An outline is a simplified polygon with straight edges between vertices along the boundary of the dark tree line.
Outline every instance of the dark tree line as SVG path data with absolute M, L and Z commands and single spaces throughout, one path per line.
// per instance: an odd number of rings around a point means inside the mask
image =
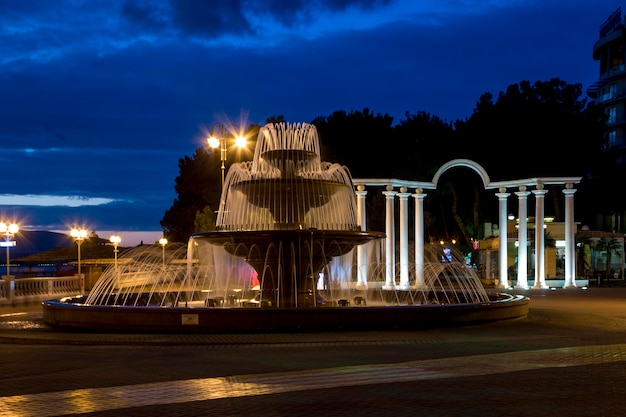
M 585 176 L 607 162 L 604 133 L 606 127 L 602 109 L 584 99 L 581 84 L 572 85 L 557 79 L 532 84 L 526 81 L 510 86 L 495 99 L 492 94 L 486 93 L 480 97 L 471 116 L 464 120 L 448 122 L 423 111 L 411 116 L 407 111 L 404 119 L 393 125 L 393 118 L 387 115 L 375 114 L 370 110 L 346 112 L 338 111 L 327 117 L 319 117 L 313 120 L 329 153 L 336 161 L 347 164 L 355 177 L 395 177 L 416 180 L 430 179 L 438 167 L 451 159 L 460 158 L 472 159 L 483 166 L 493 180 L 547 176 Z
M 469 118 L 450 122 L 423 111 L 414 114 L 406 113 L 404 118 L 396 123 L 391 116 L 374 112 L 367 108 L 360 111 L 337 111 L 328 116 L 319 116 L 311 122 L 317 127 L 322 149 L 322 160 L 340 163 L 348 167 L 354 178 L 395 178 L 429 182 L 438 168 L 445 162 L 458 158 L 471 159 L 485 168 L 492 181 L 550 176 L 583 176 L 576 198 L 576 219 L 593 226 L 598 213 L 608 214 L 625 210 L 623 197 L 616 198 L 612 188 L 616 182 L 626 179 L 626 172 L 615 164 L 616 155 L 612 149 L 607 148 L 605 115 L 602 109 L 584 98 L 581 84 L 570 84 L 558 79 L 532 83 L 525 81 L 512 85 L 495 97 L 491 93 L 482 94 Z M 429 190 L 425 208 L 427 234 L 434 237 L 465 239 L 481 237 L 480 224 L 489 221 L 496 222 L 497 200 L 493 190 L 486 192 L 477 174 L 470 170 L 455 168 L 444 175 L 437 190 Z M 177 198 L 160 223 L 171 240 L 185 241 L 194 230 L 197 215 L 208 206 L 214 211 L 219 200 L 219 156 L 201 148 L 193 156 L 179 159 L 180 176 L 176 179 Z M 556 189 L 551 191 L 552 198 L 546 200 L 546 213 L 555 214 L 560 221 L 562 193 Z M 368 194 L 369 213 L 382 213 L 381 199 L 373 192 Z M 368 230 L 384 230 L 382 215 L 368 218 Z M 250 126 L 247 134 L 254 140 L 260 126 Z M 268 122 L 284 121 L 282 116 L 269 118 Z

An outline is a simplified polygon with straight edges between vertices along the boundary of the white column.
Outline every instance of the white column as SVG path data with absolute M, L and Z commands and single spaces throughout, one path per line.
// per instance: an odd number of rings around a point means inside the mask
M 384 288 L 387 289 L 395 289 L 395 228 L 394 205 L 394 199 L 397 193 L 396 191 L 393 191 L 393 186 L 389 185 L 383 193 L 386 197 L 386 267 L 386 282 Z
M 565 279 L 564 288 L 576 288 L 575 273 L 575 236 L 574 213 L 574 194 L 576 191 L 571 183 L 567 183 L 564 190 L 562 190 L 565 196 Z
M 519 206 L 518 211 L 519 215 L 518 232 L 518 261 L 517 282 L 516 287 L 522 289 L 528 289 L 528 270 L 527 266 L 528 262 L 527 213 L 527 198 L 530 194 L 530 192 L 526 190 L 526 186 L 520 186 L 518 192 L 515 192 L 518 198 L 518 202 Z
M 544 205 L 544 198 L 547 191 L 542 183 L 537 183 L 537 189 L 532 191 L 535 196 L 536 201 L 535 218 L 535 281 L 533 288 L 537 289 L 541 288 L 546 289 L 548 287 L 545 281 L 545 253 L 544 226 L 545 222 Z
M 368 263 L 367 254 L 367 244 L 357 246 L 357 280 L 356 289 L 367 289 L 368 285 L 367 267 Z M 357 201 L 357 216 L 362 231 L 366 231 L 366 199 L 367 191 L 363 190 L 365 189 L 364 185 L 359 184 L 356 191 Z
M 508 219 L 507 208 L 507 199 L 510 195 L 510 193 L 506 193 L 506 188 L 499 188 L 499 192 L 495 194 L 499 200 L 499 277 L 500 281 L 499 286 L 505 288 L 509 287 L 507 265 L 507 260 L 508 256 L 507 251 L 507 223 Z
M 424 226 L 423 205 L 423 201 L 427 194 L 422 193 L 422 189 L 417 188 L 413 195 L 415 202 L 415 235 L 414 239 L 415 253 L 415 284 L 416 288 L 422 288 L 425 286 L 424 277 Z
M 409 287 L 409 267 L 408 244 L 408 198 L 411 194 L 406 192 L 407 188 L 402 186 L 398 195 L 400 202 L 400 278 L 400 287 L 407 290 Z

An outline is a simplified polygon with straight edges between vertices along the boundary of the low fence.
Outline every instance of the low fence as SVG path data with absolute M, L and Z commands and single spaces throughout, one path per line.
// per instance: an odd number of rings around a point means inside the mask
M 3 276 L 0 282 L 0 306 L 19 305 L 30 304 L 61 297 L 78 295 L 84 293 L 84 275 L 80 276 L 77 275 L 64 277 L 46 277 L 24 278 L 15 279 L 13 276 Z

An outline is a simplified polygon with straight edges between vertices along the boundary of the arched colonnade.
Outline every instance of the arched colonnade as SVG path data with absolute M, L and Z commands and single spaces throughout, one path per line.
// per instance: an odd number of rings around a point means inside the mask
M 450 169 L 457 167 L 466 167 L 476 172 L 480 177 L 486 190 L 494 190 L 499 203 L 499 286 L 505 288 L 510 286 L 507 270 L 507 233 L 508 199 L 512 194 L 517 197 L 519 219 L 518 238 L 518 258 L 517 287 L 524 289 L 531 288 L 527 275 L 528 253 L 526 248 L 528 244 L 528 197 L 532 194 L 535 199 L 535 229 L 543 230 L 545 222 L 544 201 L 547 191 L 544 185 L 562 185 L 565 202 L 565 288 L 576 287 L 575 250 L 574 195 L 576 191 L 574 185 L 580 183 L 581 177 L 547 177 L 491 182 L 487 173 L 478 163 L 467 159 L 455 159 L 443 164 L 435 174 L 431 182 L 410 181 L 395 179 L 353 179 L 356 189 L 358 218 L 364 230 L 367 218 L 365 199 L 368 191 L 365 187 L 385 187 L 385 230 L 387 237 L 385 241 L 385 288 L 407 288 L 409 284 L 409 232 L 408 228 L 409 196 L 414 198 L 415 222 L 414 242 L 415 252 L 415 283 L 418 287 L 424 284 L 424 230 L 423 203 L 428 194 L 424 191 L 436 189 L 441 176 Z M 545 277 L 545 242 L 543 233 L 536 233 L 535 242 L 535 278 L 532 288 L 543 288 L 547 288 Z M 367 272 L 363 265 L 367 265 L 367 252 L 360 245 L 357 249 L 357 262 L 359 266 L 357 287 L 367 287 Z M 395 224 L 395 203 L 397 197 L 399 204 L 399 263 L 395 258 L 396 251 Z M 396 262 L 399 266 L 399 285 L 396 281 Z

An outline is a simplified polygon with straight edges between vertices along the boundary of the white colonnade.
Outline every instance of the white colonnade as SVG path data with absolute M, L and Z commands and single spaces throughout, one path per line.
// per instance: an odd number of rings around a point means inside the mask
M 415 275 L 414 285 L 418 287 L 424 285 L 424 201 L 427 195 L 423 190 L 436 189 L 439 179 L 444 172 L 454 167 L 466 167 L 474 170 L 481 177 L 486 190 L 495 189 L 499 205 L 499 287 L 508 288 L 510 285 L 507 268 L 508 260 L 507 245 L 508 199 L 511 195 L 517 196 L 519 221 L 517 230 L 518 252 L 517 288 L 530 289 L 527 276 L 528 248 L 528 197 L 532 194 L 535 199 L 535 230 L 543 230 L 545 222 L 544 199 L 547 192 L 544 185 L 562 185 L 565 198 L 565 288 L 576 287 L 575 254 L 574 186 L 580 182 L 580 177 L 539 178 L 492 182 L 482 167 L 473 161 L 462 159 L 451 161 L 443 165 L 434 176 L 432 182 L 407 181 L 394 179 L 353 179 L 357 189 L 357 208 L 362 230 L 366 228 L 366 187 L 384 187 L 385 203 L 385 231 L 387 236 L 385 244 L 385 288 L 405 288 L 409 286 L 409 271 L 410 267 L 408 253 L 409 231 L 408 223 L 409 197 L 413 197 L 415 216 L 415 228 L 414 237 L 415 255 L 414 259 Z M 533 288 L 547 288 L 545 273 L 545 241 L 543 233 L 535 233 L 534 282 Z M 364 249 L 356 249 L 359 267 L 357 287 L 367 288 L 367 255 Z M 399 198 L 399 236 L 399 280 L 396 279 L 395 198 Z

